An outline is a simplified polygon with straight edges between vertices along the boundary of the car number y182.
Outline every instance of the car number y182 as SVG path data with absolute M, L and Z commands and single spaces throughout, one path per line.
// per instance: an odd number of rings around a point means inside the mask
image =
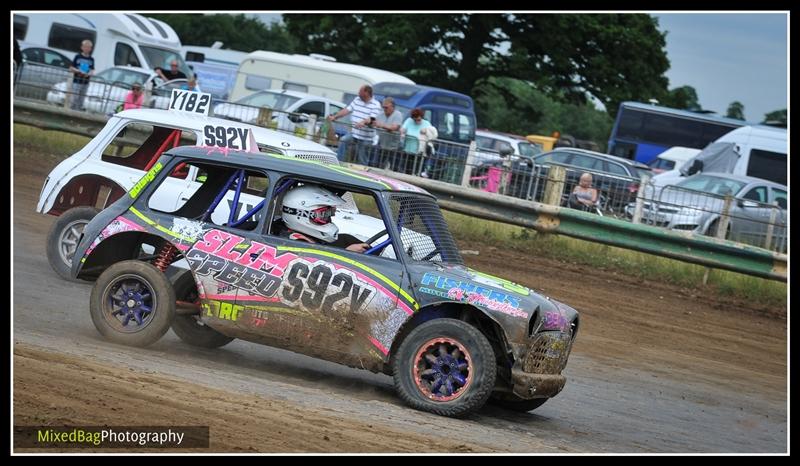
M 168 109 L 173 110 L 208 115 L 211 99 L 211 95 L 206 93 L 177 89 L 173 88 Z

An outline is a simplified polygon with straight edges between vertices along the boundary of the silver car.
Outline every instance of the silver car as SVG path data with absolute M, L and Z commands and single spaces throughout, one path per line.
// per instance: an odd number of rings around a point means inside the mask
M 727 194 L 734 196 L 729 213 L 730 220 L 725 238 L 764 247 L 770 235 L 769 244 L 772 249 L 785 250 L 787 230 L 787 186 L 752 177 L 722 173 L 701 173 L 687 178 L 674 185 L 664 187 L 656 199 L 645 200 L 643 211 L 643 222 L 676 230 L 690 231 L 695 233 L 716 236 Z M 627 216 L 632 217 L 636 205 L 632 203 L 626 207 Z
M 23 61 L 15 77 L 15 96 L 31 99 L 45 100 L 48 92 L 54 84 L 71 78 L 72 76 L 69 70 L 71 60 L 59 52 L 45 47 L 27 46 L 20 44 L 22 48 L 21 53 Z

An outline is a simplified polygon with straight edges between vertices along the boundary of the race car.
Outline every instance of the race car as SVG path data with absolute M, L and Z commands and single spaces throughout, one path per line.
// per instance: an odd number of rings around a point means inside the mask
M 221 147 L 176 147 L 165 152 L 127 193 L 96 216 L 85 228 L 71 268 L 71 278 L 94 281 L 88 310 L 98 331 L 113 342 L 144 348 L 161 338 L 170 327 L 185 343 L 207 348 L 220 347 L 238 338 L 393 376 L 398 395 L 410 406 L 445 416 L 463 416 L 480 408 L 491 398 L 507 407 L 523 411 L 534 409 L 563 390 L 566 378 L 562 375 L 578 330 L 580 316 L 573 308 L 519 285 L 466 267 L 434 197 L 418 187 L 373 173 L 281 155 L 232 150 L 222 141 Z M 186 171 L 202 174 L 201 186 L 184 191 L 169 204 L 159 200 L 169 191 L 170 177 Z M 338 226 L 350 223 L 352 213 L 342 209 L 350 196 L 366 220 L 362 234 L 344 233 Z M 235 204 L 245 194 L 258 201 L 240 209 L 224 208 L 228 215 L 217 215 L 227 197 Z M 190 269 L 171 281 L 164 274 L 171 265 L 185 259 Z
M 167 149 L 182 145 L 204 145 L 208 137 L 223 138 L 231 142 L 232 147 L 240 147 L 249 141 L 241 141 L 236 130 L 250 129 L 258 149 L 267 152 L 329 163 L 338 164 L 336 154 L 325 146 L 306 139 L 256 126 L 207 117 L 211 95 L 178 90 L 175 95 L 196 94 L 195 105 L 189 106 L 190 99 L 174 99 L 179 103 L 169 110 L 145 109 L 128 110 L 113 115 L 99 133 L 83 148 L 57 165 L 46 178 L 37 205 L 37 212 L 59 217 L 48 233 L 46 250 L 49 263 L 62 279 L 69 277 L 72 258 L 83 228 L 98 212 L 118 199 L 127 191 L 150 169 Z M 180 193 L 193 186 L 198 187 L 197 178 L 202 175 L 194 171 L 181 171 L 170 178 L 168 191 L 161 200 L 174 203 Z M 133 147 L 134 151 L 120 152 L 122 146 Z M 208 96 L 204 106 L 203 96 Z

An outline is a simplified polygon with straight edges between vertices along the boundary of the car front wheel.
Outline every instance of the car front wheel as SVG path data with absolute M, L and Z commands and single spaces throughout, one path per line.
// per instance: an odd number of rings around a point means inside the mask
M 170 327 L 175 314 L 175 294 L 172 285 L 164 274 L 151 264 L 135 260 L 126 260 L 112 265 L 99 276 L 92 289 L 90 300 L 90 314 L 96 328 L 106 338 L 116 343 L 139 347 L 145 347 L 160 339 Z
M 494 351 L 485 336 L 473 326 L 456 319 L 442 318 L 425 322 L 410 332 L 398 349 L 393 361 L 394 384 L 401 398 L 412 407 L 445 416 L 464 416 L 482 407 L 490 396 L 495 385 L 496 367 Z

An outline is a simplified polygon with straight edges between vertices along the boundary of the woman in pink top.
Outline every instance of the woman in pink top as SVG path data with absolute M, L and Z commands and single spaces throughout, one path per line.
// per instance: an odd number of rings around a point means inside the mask
M 143 103 L 144 95 L 142 91 L 142 86 L 138 83 L 134 83 L 131 90 L 127 95 L 124 102 L 123 106 L 123 110 L 134 109 L 138 109 L 142 107 Z

